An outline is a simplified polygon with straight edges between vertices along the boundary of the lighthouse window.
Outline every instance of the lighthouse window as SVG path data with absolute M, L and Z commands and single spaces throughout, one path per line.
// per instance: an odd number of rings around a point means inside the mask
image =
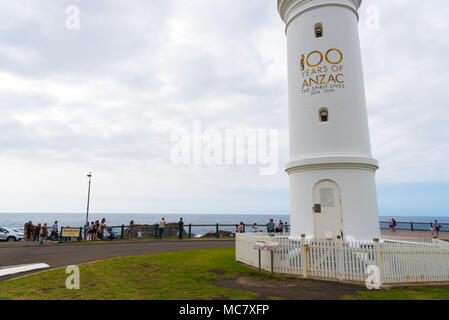
M 329 120 L 329 113 L 327 108 L 321 108 L 319 112 L 319 116 L 320 122 L 328 122 Z
M 323 36 L 323 25 L 321 23 L 317 23 L 315 26 L 315 34 L 316 38 L 319 38 Z

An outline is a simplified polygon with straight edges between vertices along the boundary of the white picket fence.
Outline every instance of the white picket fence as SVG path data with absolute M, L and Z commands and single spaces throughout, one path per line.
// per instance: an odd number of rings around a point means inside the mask
M 352 242 L 337 240 L 331 240 L 319 241 L 302 239 L 295 239 L 283 236 L 275 236 L 247 234 L 236 234 L 236 260 L 242 263 L 268 271 L 272 271 L 279 274 L 294 275 L 306 278 L 345 281 L 365 284 L 368 274 L 368 266 L 378 267 L 381 285 L 390 286 L 403 284 L 449 282 L 449 244 L 438 240 L 423 241 L 389 240 L 377 242 Z M 267 241 L 276 242 L 280 245 L 274 253 L 261 251 L 252 249 L 256 241 Z

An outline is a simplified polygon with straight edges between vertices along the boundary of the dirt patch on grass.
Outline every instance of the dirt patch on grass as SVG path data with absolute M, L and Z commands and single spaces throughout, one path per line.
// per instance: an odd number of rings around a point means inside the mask
M 217 275 L 222 276 L 227 274 L 227 271 L 223 269 L 216 269 L 207 271 L 209 273 L 213 273 Z
M 266 299 L 270 297 L 274 297 L 289 300 L 339 300 L 345 295 L 355 295 L 357 291 L 364 291 L 363 287 L 333 282 L 318 281 L 299 279 L 275 280 L 265 280 L 255 279 L 243 276 L 237 276 L 231 279 L 225 279 L 214 281 L 210 284 L 223 288 L 253 292 L 259 294 L 258 299 Z
M 48 287 L 46 288 L 39 288 L 39 290 L 45 293 L 47 293 L 55 289 L 53 288 Z

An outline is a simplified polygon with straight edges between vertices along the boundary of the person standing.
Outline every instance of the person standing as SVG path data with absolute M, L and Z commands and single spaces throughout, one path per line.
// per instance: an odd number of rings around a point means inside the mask
M 99 227 L 99 237 L 101 241 L 104 241 L 104 231 L 106 227 L 106 220 L 107 219 L 103 218 Z
M 35 225 L 34 232 L 34 240 L 35 242 L 39 242 L 41 230 L 42 228 L 40 222 L 36 227 Z
M 23 228 L 24 232 L 24 241 L 28 241 L 28 236 L 27 231 L 28 227 L 28 223 L 27 221 L 24 225 L 24 230 Z
M 142 229 L 139 229 L 138 234 L 138 240 L 142 240 Z
M 441 229 L 441 225 L 439 224 L 438 220 L 435 220 L 435 229 L 437 237 L 439 236 L 439 233 Z
M 258 227 L 257 223 L 254 223 L 253 227 L 252 228 L 253 232 L 256 233 L 258 232 Z
M 44 224 L 40 232 L 40 244 L 44 244 L 44 242 L 45 242 L 48 235 L 48 232 L 47 223 L 44 223 Z
M 33 240 L 32 235 L 33 230 L 34 226 L 33 227 L 32 221 L 29 221 L 26 227 L 27 241 L 31 241 Z
M 93 220 L 89 226 L 88 231 L 88 239 L 86 240 L 91 241 L 93 240 L 94 227 L 94 223 Z
M 128 232 L 128 236 L 129 240 L 133 240 L 134 238 L 134 231 L 135 225 L 134 220 L 131 220 L 129 225 Z
M 393 228 L 393 232 L 396 232 L 397 224 L 396 220 L 393 218 L 392 217 Z
M 58 232 L 59 230 L 58 225 L 58 221 L 55 221 L 52 227 L 52 234 L 51 236 L 52 240 L 53 240 L 57 241 L 58 239 Z
M 268 233 L 274 233 L 275 229 L 275 225 L 273 221 L 273 219 L 270 219 L 268 224 L 267 225 L 267 229 Z
M 238 229 L 239 227 L 239 233 L 244 233 L 245 232 L 244 223 L 242 222 L 240 222 Z
M 183 218 L 181 217 L 179 222 L 178 223 L 178 236 L 181 241 L 183 238 L 184 225 Z
M 393 231 L 393 221 L 390 217 L 389 221 L 389 225 L 390 231 Z
M 165 218 L 162 218 L 159 225 L 159 239 L 162 239 L 163 234 L 165 230 L 166 223 Z
M 283 233 L 284 231 L 284 225 L 282 221 L 283 220 L 280 220 L 278 228 L 279 228 L 279 233 Z

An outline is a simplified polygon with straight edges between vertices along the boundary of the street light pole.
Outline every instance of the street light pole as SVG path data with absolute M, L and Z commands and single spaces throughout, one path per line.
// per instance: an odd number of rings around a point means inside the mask
M 87 234 L 89 226 L 89 222 L 88 218 L 89 214 L 90 196 L 90 192 L 91 182 L 92 173 L 91 172 L 86 176 L 89 178 L 88 187 L 88 194 L 87 205 L 86 220 L 84 236 L 85 240 L 87 240 Z

